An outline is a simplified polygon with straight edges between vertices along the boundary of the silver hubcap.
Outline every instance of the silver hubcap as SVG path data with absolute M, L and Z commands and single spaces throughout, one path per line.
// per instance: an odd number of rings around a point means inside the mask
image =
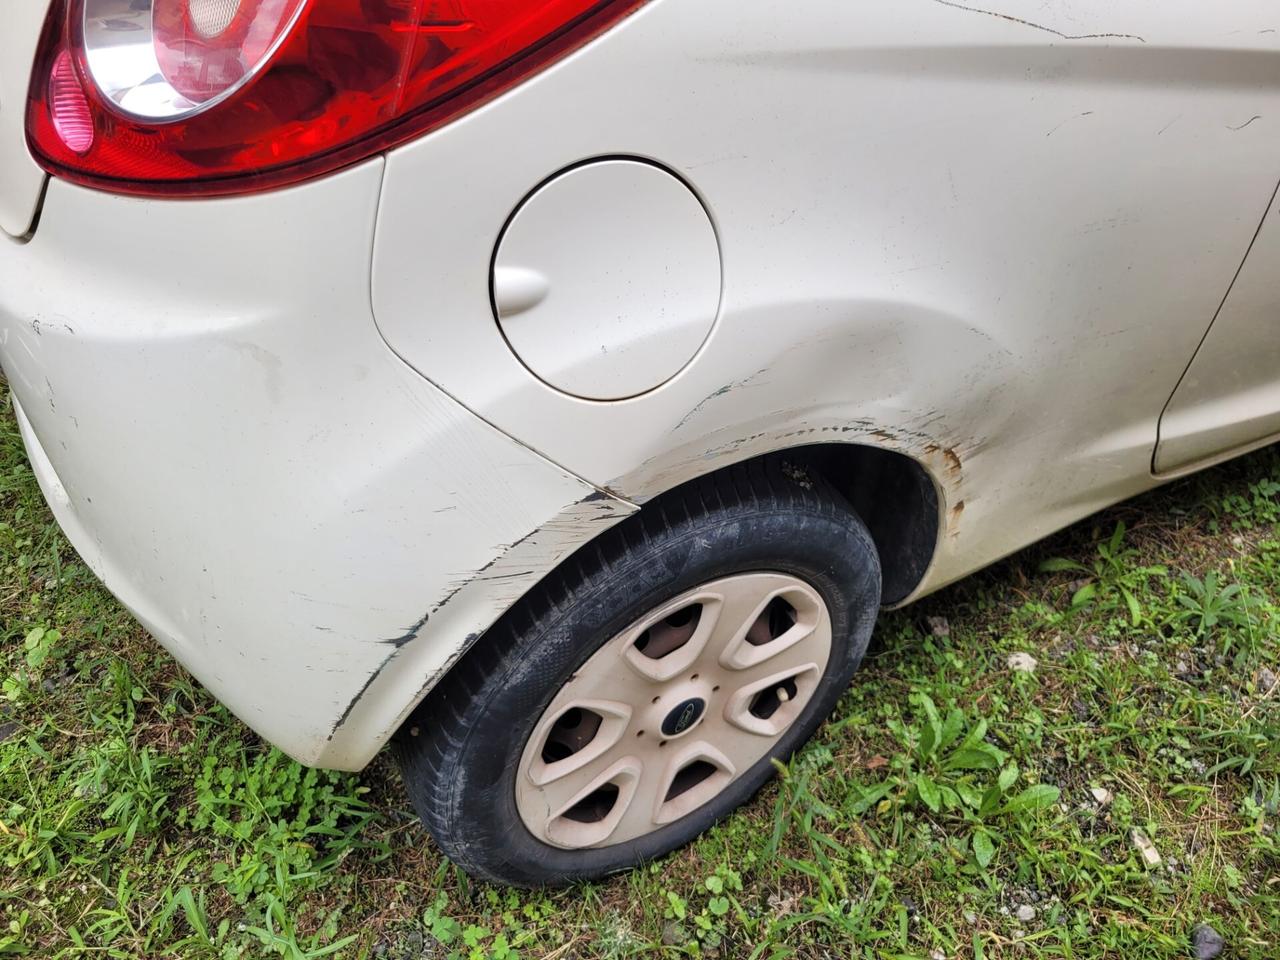
M 831 622 L 825 605 L 814 589 L 793 576 L 761 572 L 728 577 L 694 588 L 653 611 L 603 645 L 562 688 L 537 723 L 521 757 L 516 784 L 517 808 L 524 823 L 538 839 L 565 849 L 606 846 L 634 839 L 676 820 L 712 799 L 765 755 L 805 709 L 826 668 L 831 648 Z

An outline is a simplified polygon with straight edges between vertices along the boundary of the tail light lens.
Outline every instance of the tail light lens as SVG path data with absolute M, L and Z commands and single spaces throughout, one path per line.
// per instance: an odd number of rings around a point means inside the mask
M 242 193 L 282 185 L 345 166 L 429 131 L 504 90 L 590 38 L 641 4 L 641 0 L 55 0 L 37 61 L 28 106 L 28 138 L 34 154 L 51 173 L 120 192 L 149 195 Z
M 85 72 L 103 98 L 122 114 L 144 122 L 186 118 L 228 97 L 258 74 L 303 10 L 304 0 L 155 0 L 141 4 L 126 0 L 82 0 L 81 43 Z

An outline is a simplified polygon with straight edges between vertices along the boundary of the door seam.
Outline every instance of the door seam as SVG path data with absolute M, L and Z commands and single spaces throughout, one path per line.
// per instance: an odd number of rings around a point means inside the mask
M 1162 437 L 1163 422 L 1173 398 L 1185 379 L 1214 326 L 1238 279 L 1267 218 L 1271 212 L 1277 196 L 1280 192 L 1280 181 L 1277 181 L 1242 258 L 1227 287 L 1209 323 L 1197 344 L 1191 356 L 1162 407 L 1157 420 L 1156 441 L 1151 452 L 1150 472 L 1153 477 L 1159 477 L 1156 467 L 1157 457 Z

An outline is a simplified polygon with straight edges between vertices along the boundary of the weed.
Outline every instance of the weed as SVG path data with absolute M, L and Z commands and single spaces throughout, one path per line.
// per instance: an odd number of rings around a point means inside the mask
M 1142 619 L 1142 606 L 1139 597 L 1151 577 L 1167 575 L 1167 567 L 1162 564 L 1143 565 L 1137 562 L 1140 553 L 1135 547 L 1123 545 L 1127 527 L 1123 521 L 1119 521 L 1108 539 L 1096 545 L 1096 560 L 1088 566 L 1074 560 L 1058 557 L 1044 561 L 1039 568 L 1045 572 L 1076 572 L 1086 574 L 1086 580 L 1073 592 L 1070 605 L 1075 611 L 1094 604 L 1104 611 L 1111 611 L 1122 605 L 1127 609 L 1132 626 L 1138 626 Z
M 290 889 L 318 875 L 355 842 L 372 813 L 360 795 L 366 791 L 351 776 L 301 767 L 273 748 L 252 753 L 240 745 L 229 745 L 220 751 L 215 743 L 213 752 L 206 755 L 195 783 L 195 813 L 180 812 L 177 824 L 224 839 L 231 856 L 213 866 L 213 878 L 223 883 L 233 896 L 242 902 L 254 896 L 273 893 L 277 906 Z
M 1243 587 L 1238 583 L 1220 585 L 1217 571 L 1209 571 L 1202 580 L 1187 571 L 1180 574 L 1183 591 L 1176 594 L 1176 600 L 1181 608 L 1174 613 L 1172 620 L 1186 622 L 1194 626 L 1196 637 L 1202 638 L 1211 633 L 1221 624 L 1241 629 L 1250 629 L 1256 625 L 1256 620 L 1250 610 Z

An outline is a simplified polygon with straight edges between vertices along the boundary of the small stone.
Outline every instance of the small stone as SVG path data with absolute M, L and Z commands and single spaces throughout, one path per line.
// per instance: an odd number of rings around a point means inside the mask
M 1082 700 L 1077 698 L 1072 700 L 1071 710 L 1074 717 L 1079 721 L 1085 721 L 1091 716 L 1091 708 Z
M 687 942 L 688 938 L 688 934 L 684 926 L 673 920 L 665 923 L 662 930 L 662 944 L 670 946 L 680 946 Z
M 1194 928 L 1192 936 L 1192 944 L 1196 954 L 1197 960 L 1213 960 L 1223 953 L 1225 942 L 1223 937 L 1213 928 L 1207 924 L 1201 923 Z
M 791 893 L 770 893 L 767 898 L 767 904 L 777 918 L 794 912 L 798 902 L 796 896 Z
M 1018 652 L 1009 655 L 1006 661 L 1008 668 L 1017 672 L 1034 673 L 1038 666 L 1038 661 L 1028 653 Z
M 1044 648 L 1050 656 L 1061 657 L 1070 652 L 1074 645 L 1072 641 L 1064 639 L 1061 634 L 1054 634 L 1053 637 L 1045 642 Z
M 1103 787 L 1093 787 L 1090 791 L 1096 802 L 1101 806 L 1107 806 L 1112 802 L 1113 796 L 1111 791 Z
M 1147 866 L 1153 868 L 1161 865 L 1162 859 L 1154 844 L 1140 829 L 1134 828 L 1131 832 L 1131 839 Z
M 965 910 L 962 915 L 965 921 L 971 925 L 976 924 L 977 920 L 977 915 L 972 911 Z
M 929 953 L 930 960 L 947 960 L 947 956 L 943 950 L 939 948 L 935 948 Z
M 1277 681 L 1276 675 L 1268 668 L 1264 666 L 1259 669 L 1257 676 L 1257 688 L 1259 693 L 1263 695 L 1267 695 L 1276 687 Z
M 931 616 L 926 619 L 933 637 L 945 638 L 950 636 L 950 628 L 948 619 L 944 616 Z
M 0 742 L 7 740 L 19 731 L 19 724 L 11 721 L 9 722 L 0 723 Z
M 901 903 L 909 918 L 914 919 L 918 913 L 918 907 L 912 898 L 905 896 L 901 898 Z
M 1018 920 L 1024 923 L 1030 923 L 1036 918 L 1037 912 L 1036 908 L 1029 904 L 1022 904 L 1017 909 L 1015 914 Z

